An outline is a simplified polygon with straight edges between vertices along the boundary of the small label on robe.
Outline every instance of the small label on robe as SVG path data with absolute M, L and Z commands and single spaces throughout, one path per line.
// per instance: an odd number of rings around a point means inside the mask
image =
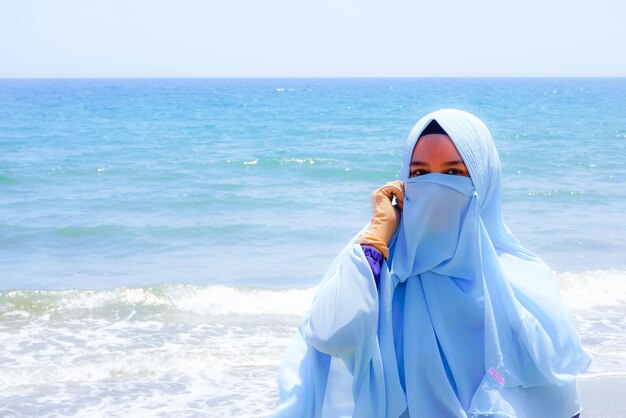
M 490 367 L 487 371 L 490 376 L 501 386 L 504 386 L 505 383 L 505 379 L 499 374 L 495 368 L 491 367 Z

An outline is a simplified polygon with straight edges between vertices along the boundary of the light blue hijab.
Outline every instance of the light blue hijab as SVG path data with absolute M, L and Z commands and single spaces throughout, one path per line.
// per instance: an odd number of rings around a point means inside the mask
M 576 377 L 587 369 L 591 358 L 583 351 L 574 322 L 562 302 L 551 270 L 535 255 L 523 247 L 502 221 L 500 205 L 501 164 L 492 139 L 485 125 L 473 115 L 459 110 L 445 109 L 426 115 L 413 127 L 406 145 L 400 177 L 406 188 L 401 222 L 391 243 L 389 260 L 382 266 L 378 289 L 357 237 L 345 246 L 326 272 L 310 310 L 300 324 L 299 331 L 285 355 L 279 378 L 281 404 L 276 413 L 276 417 L 414 417 L 425 418 L 489 416 L 515 418 L 572 417 L 581 410 Z M 409 178 L 413 150 L 421 132 L 434 119 L 448 133 L 469 171 L 470 178 L 435 173 Z

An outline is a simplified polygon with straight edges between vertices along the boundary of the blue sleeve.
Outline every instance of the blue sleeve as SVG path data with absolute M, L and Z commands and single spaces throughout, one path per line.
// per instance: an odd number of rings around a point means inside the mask
M 286 417 L 321 418 L 323 411 L 350 405 L 352 413 L 344 416 L 365 417 L 399 417 L 406 408 L 406 398 L 398 376 L 391 324 L 391 311 L 390 307 L 391 283 L 388 271 L 379 251 L 364 248 L 358 244 L 349 243 L 339 254 L 328 269 L 318 288 L 309 311 L 300 324 L 298 333 L 283 361 L 283 366 L 279 374 L 281 406 L 275 417 L 281 418 Z M 335 384 L 346 378 L 353 390 L 334 392 L 330 396 L 326 396 L 328 388 L 336 388 Z M 374 279 L 374 269 L 380 277 L 380 291 Z M 337 374 L 331 373 L 332 364 L 338 364 Z M 384 301 L 385 309 L 379 310 L 379 299 Z M 379 339 L 379 313 L 382 317 Z

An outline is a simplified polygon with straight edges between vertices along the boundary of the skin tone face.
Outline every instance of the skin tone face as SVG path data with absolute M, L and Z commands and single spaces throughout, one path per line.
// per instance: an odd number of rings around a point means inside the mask
M 449 136 L 441 134 L 430 134 L 422 137 L 418 140 L 413 152 L 410 170 L 410 177 L 414 177 L 431 173 L 439 173 L 453 175 L 457 175 L 469 177 L 469 172 L 464 163 L 461 157 Z
M 410 177 L 414 177 L 431 173 L 439 173 L 451 175 L 457 175 L 469 177 L 469 172 L 464 163 L 461 157 L 449 136 L 441 134 L 432 134 L 423 136 L 418 140 L 413 152 L 410 170 Z M 378 250 L 376 247 L 366 244 L 362 244 L 363 247 L 367 247 Z M 395 209 L 399 210 L 397 204 Z M 399 198 L 396 194 L 395 198 Z

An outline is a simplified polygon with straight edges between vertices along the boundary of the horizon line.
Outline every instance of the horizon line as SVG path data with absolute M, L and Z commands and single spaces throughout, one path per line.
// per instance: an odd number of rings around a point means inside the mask
M 365 80 L 368 79 L 621 79 L 626 78 L 626 75 L 620 76 L 554 76 L 547 75 L 543 76 L 97 76 L 93 77 L 89 76 L 85 77 L 81 76 L 57 77 L 0 77 L 0 80 L 113 80 L 117 79 L 122 80 L 165 79 L 171 80 L 178 79 L 194 79 L 199 80 L 206 79 L 225 80 L 230 79 L 234 80 L 271 79 L 361 79 Z

